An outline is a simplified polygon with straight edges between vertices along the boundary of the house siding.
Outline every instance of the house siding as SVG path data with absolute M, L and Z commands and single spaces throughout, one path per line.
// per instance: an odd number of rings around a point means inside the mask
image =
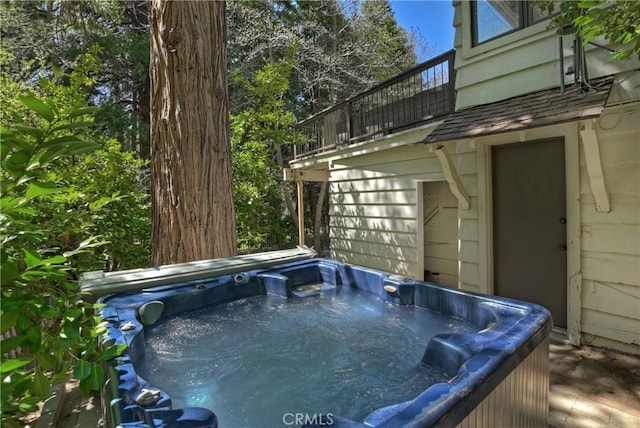
M 443 181 L 444 177 L 439 160 L 424 144 L 391 149 L 334 162 L 330 170 L 331 255 L 338 260 L 384 270 L 422 280 L 423 270 L 418 247 L 424 245 L 419 226 L 418 181 Z M 474 151 L 467 143 L 447 148 L 473 203 L 470 210 L 458 209 L 459 227 L 457 237 L 460 242 L 458 273 L 459 286 L 478 292 L 478 229 L 477 210 L 474 206 L 474 199 L 477 203 L 477 164 Z
M 605 183 L 612 210 L 608 213 L 597 211 L 586 168 L 583 149 L 580 154 L 581 245 L 582 282 L 582 317 L 581 328 L 586 342 L 603 345 L 612 340 L 634 345 L 640 345 L 640 127 L 640 113 L 636 107 L 617 107 L 606 109 L 596 128 Z
M 429 163 L 428 152 L 422 147 L 408 147 L 401 149 L 392 149 L 377 153 L 344 160 L 339 163 L 335 162 L 330 170 L 330 224 L 331 256 L 337 260 L 385 270 L 393 273 L 414 277 L 417 267 L 417 199 L 413 169 L 418 169 L 421 162 Z M 396 161 L 410 163 L 410 170 L 398 170 Z
M 574 75 L 565 75 L 565 70 L 560 69 L 559 37 L 554 29 L 547 29 L 549 21 L 545 21 L 476 46 L 472 46 L 470 25 L 471 21 L 470 2 L 453 1 L 455 7 L 454 22 L 456 33 L 454 44 L 456 51 L 456 110 L 493 102 L 541 90 L 560 86 L 561 80 L 568 84 L 574 81 Z M 636 59 L 608 62 L 610 52 L 589 44 L 585 48 L 590 78 L 605 76 L 636 70 L 640 67 L 640 61 Z M 572 35 L 563 36 L 563 53 L 565 69 L 573 63 Z M 596 39 L 597 43 L 607 45 L 607 41 Z
M 458 208 L 458 243 L 459 247 L 458 286 L 463 289 L 476 292 L 480 291 L 479 280 L 479 255 L 478 251 L 479 245 L 478 196 L 478 174 L 475 147 L 467 142 L 460 142 L 447 145 L 453 162 L 457 169 L 461 180 L 470 200 L 470 205 L 469 209 Z

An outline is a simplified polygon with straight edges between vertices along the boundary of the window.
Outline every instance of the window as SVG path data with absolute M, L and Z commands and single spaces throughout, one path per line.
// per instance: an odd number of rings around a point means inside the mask
M 539 9 L 533 6 L 530 0 L 478 0 L 471 2 L 473 45 L 477 45 L 529 26 L 546 18 L 546 14 Z

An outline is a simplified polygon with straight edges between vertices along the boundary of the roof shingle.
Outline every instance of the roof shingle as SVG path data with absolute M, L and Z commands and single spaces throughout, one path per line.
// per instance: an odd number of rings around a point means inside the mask
M 592 82 L 595 91 L 583 93 L 576 84 L 567 86 L 564 93 L 560 93 L 560 87 L 528 94 L 493 103 L 481 105 L 453 113 L 421 142 L 428 143 L 442 142 L 522 130 L 555 124 L 594 118 L 601 115 L 613 83 L 613 78 L 603 78 Z

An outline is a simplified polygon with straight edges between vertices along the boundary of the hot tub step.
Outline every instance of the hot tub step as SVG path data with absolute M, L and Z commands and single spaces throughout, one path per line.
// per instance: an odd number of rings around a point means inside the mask
M 301 297 L 318 296 L 327 291 L 335 290 L 336 287 L 328 284 L 322 283 L 313 284 L 303 285 L 296 287 L 291 290 L 292 294 L 297 297 Z

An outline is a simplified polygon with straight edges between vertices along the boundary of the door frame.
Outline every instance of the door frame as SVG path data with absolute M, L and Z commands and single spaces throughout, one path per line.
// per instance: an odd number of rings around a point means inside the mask
M 522 142 L 533 142 L 553 138 L 564 138 L 565 159 L 567 232 L 567 336 L 571 344 L 579 345 L 581 340 L 582 277 L 580 255 L 581 242 L 580 225 L 579 143 L 579 123 L 571 123 L 530 130 L 477 138 L 472 141 L 476 145 L 478 178 L 479 262 L 479 271 L 480 291 L 489 294 L 494 294 L 493 282 L 494 278 L 493 242 L 492 181 L 491 147 Z
M 417 255 L 415 272 L 413 276 L 415 280 L 424 280 L 424 242 L 425 238 L 424 223 L 424 183 L 441 182 L 446 181 L 443 174 L 438 171 L 432 179 L 416 179 L 416 251 Z M 460 279 L 460 252 L 458 249 L 458 287 L 459 289 Z M 459 213 L 460 208 L 458 208 L 458 219 L 460 218 Z
M 424 222 L 425 209 L 424 204 L 424 188 L 426 183 L 436 183 L 445 184 L 448 190 L 449 188 L 447 182 L 443 175 L 441 178 L 416 180 L 416 232 L 417 257 L 416 264 L 416 271 L 413 278 L 419 280 L 424 280 L 424 270 L 425 266 L 424 262 L 425 256 L 424 251 L 426 235 L 425 233 Z M 457 271 L 457 283 L 454 288 L 461 288 L 461 268 L 460 253 L 459 224 L 457 225 L 458 233 L 456 240 L 458 249 L 456 253 Z M 458 205 L 456 216 L 459 223 L 460 218 L 460 207 Z

